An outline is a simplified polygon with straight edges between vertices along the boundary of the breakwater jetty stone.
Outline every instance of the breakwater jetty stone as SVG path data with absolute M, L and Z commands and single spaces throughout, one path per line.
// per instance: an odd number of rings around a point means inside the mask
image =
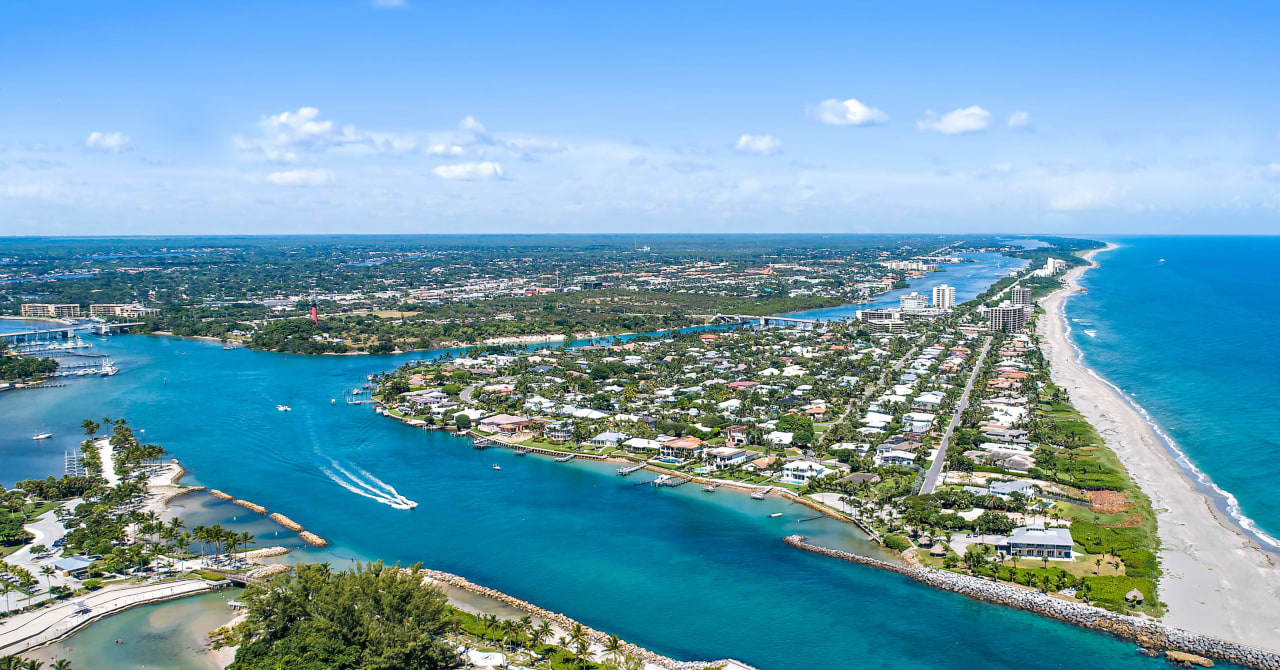
M 502 603 L 544 620 L 567 631 L 580 622 L 561 614 L 547 610 L 494 589 L 475 584 L 460 576 L 451 573 L 421 568 L 418 573 L 435 582 L 449 585 Z M 624 653 L 671 670 L 708 670 L 712 668 L 721 668 L 731 664 L 746 670 L 756 670 L 750 666 L 738 661 L 727 659 L 716 661 L 680 661 L 656 653 L 650 650 L 622 640 Z M 602 632 L 583 625 L 589 639 L 593 642 L 603 644 L 608 642 L 609 636 Z
M 316 547 L 323 547 L 329 545 L 328 541 L 308 531 L 303 531 L 298 534 L 303 540 Z
M 268 517 L 285 528 L 296 532 L 304 530 L 305 527 L 280 513 L 272 513 Z
M 234 499 L 234 497 L 226 493 L 216 489 L 210 489 L 209 494 L 221 500 L 230 501 Z
M 1156 622 L 1119 614 L 1097 607 L 1002 583 L 934 568 L 909 566 L 809 544 L 804 536 L 792 535 L 783 540 L 794 547 L 829 557 L 872 566 L 894 572 L 932 586 L 987 601 L 1021 609 L 1076 625 L 1106 632 L 1121 638 L 1135 641 L 1147 649 L 1165 651 L 1167 658 L 1174 662 L 1171 652 L 1188 661 L 1193 657 L 1211 663 L 1210 658 L 1258 670 L 1280 670 L 1280 653 L 1260 649 L 1239 643 L 1175 628 Z
M 243 499 L 236 499 L 232 501 L 235 504 L 260 514 L 267 514 L 267 508 Z

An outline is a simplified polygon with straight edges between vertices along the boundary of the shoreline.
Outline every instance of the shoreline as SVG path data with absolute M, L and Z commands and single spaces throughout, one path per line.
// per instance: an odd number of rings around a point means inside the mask
M 1202 482 L 1209 482 L 1167 439 L 1142 408 L 1084 363 L 1082 351 L 1070 340 L 1070 327 L 1064 310 L 1065 299 L 1081 290 L 1079 280 L 1086 270 L 1100 266 L 1093 258 L 1097 253 L 1118 248 L 1110 242 L 1106 248 L 1093 250 L 1081 256 L 1091 264 L 1070 270 L 1064 279 L 1066 285 L 1040 300 L 1047 317 L 1039 321 L 1038 332 L 1042 337 L 1041 348 L 1050 363 L 1052 380 L 1068 391 L 1073 403 L 1125 466 L 1135 483 L 1149 496 L 1156 514 L 1163 574 L 1159 582 L 1160 593 L 1168 608 L 1164 621 L 1181 629 L 1269 649 L 1280 648 L 1280 570 L 1273 555 L 1233 517 L 1221 511 L 1206 488 L 1213 484 L 1197 484 L 1188 473 L 1198 472 Z

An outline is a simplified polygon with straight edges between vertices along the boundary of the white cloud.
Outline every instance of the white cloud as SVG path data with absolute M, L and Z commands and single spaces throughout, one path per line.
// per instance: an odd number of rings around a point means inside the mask
M 287 163 L 297 161 L 297 151 L 321 151 L 338 148 L 354 147 L 374 151 L 393 151 L 398 149 L 392 136 L 375 136 L 357 131 L 352 125 L 338 129 L 333 121 L 319 119 L 319 109 L 312 107 L 303 107 L 294 112 L 288 111 L 266 117 L 259 122 L 259 136 L 248 138 L 241 136 L 234 139 L 236 145 L 249 156 L 270 162 Z
M 1029 130 L 1033 127 L 1031 122 L 1029 113 L 1025 111 L 1016 111 L 1009 116 L 1007 123 L 1007 127 L 1011 129 Z
M 459 122 L 459 128 L 463 130 L 479 133 L 484 133 L 486 130 L 484 125 L 472 116 L 468 116 Z
M 433 144 L 425 148 L 425 154 L 433 156 L 446 156 L 455 157 L 463 155 L 464 149 L 460 146 L 453 144 L 445 144 Z
M 86 148 L 113 153 L 120 153 L 132 150 L 132 139 L 120 132 L 106 133 L 95 131 L 90 133 L 84 144 Z
M 779 140 L 772 136 L 768 135 L 755 135 L 744 134 L 739 139 L 735 146 L 738 151 L 766 156 L 773 155 L 781 151 L 781 144 Z
M 939 118 L 933 110 L 927 110 L 925 114 L 926 118 L 917 122 L 917 128 L 921 131 L 933 131 L 948 135 L 959 134 L 979 131 L 987 128 L 990 123 L 990 112 L 978 106 L 973 106 L 966 108 L 957 109 L 943 115 Z
M 1262 168 L 1262 175 L 1264 179 L 1275 181 L 1280 181 L 1280 163 L 1274 162 Z
M 371 5 L 376 8 L 404 8 L 409 6 L 406 0 L 371 0 Z
M 499 163 L 488 161 L 476 163 L 463 163 L 452 165 L 444 165 L 436 167 L 432 171 L 438 178 L 453 180 L 484 180 L 500 178 L 503 176 L 503 169 Z
M 273 184 L 285 186 L 318 186 L 333 183 L 333 174 L 327 170 L 317 169 L 300 169 L 295 170 L 276 172 L 267 175 L 266 180 Z
M 810 116 L 819 121 L 833 125 L 864 125 L 888 122 L 888 115 L 873 107 L 869 107 L 857 100 L 852 98 L 842 101 L 832 98 L 821 102 L 808 110 Z

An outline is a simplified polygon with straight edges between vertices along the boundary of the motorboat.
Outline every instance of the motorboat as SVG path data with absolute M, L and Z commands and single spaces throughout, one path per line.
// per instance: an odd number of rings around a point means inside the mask
M 501 467 L 497 464 L 493 464 L 492 467 L 493 470 L 501 470 Z
M 38 432 L 33 435 L 32 440 L 42 440 L 51 438 L 54 435 L 50 432 Z
M 769 514 L 770 518 L 774 518 L 781 517 L 783 513 L 779 512 L 774 512 L 776 513 Z
M 103 376 L 112 376 L 118 373 L 119 369 L 108 359 L 105 359 L 101 364 L 100 373 Z
M 291 407 L 282 404 L 278 404 L 276 407 L 277 410 L 282 412 L 286 412 L 291 411 Z

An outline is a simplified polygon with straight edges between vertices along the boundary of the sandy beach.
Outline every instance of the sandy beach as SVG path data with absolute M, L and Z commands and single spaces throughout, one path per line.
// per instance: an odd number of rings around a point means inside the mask
M 1275 559 L 1214 506 L 1213 501 L 1199 491 L 1143 417 L 1111 387 L 1076 360 L 1076 350 L 1069 341 L 1062 311 L 1065 297 L 1078 290 L 1078 279 L 1089 267 L 1080 267 L 1067 272 L 1067 286 L 1040 301 L 1047 313 L 1038 323 L 1044 352 L 1051 364 L 1053 382 L 1067 389 L 1074 404 L 1097 429 L 1151 501 L 1157 514 L 1163 571 L 1159 586 L 1161 599 L 1169 606 L 1164 622 L 1180 628 L 1272 650 L 1280 650 L 1280 570 Z M 1095 251 L 1085 255 L 1091 261 Z

